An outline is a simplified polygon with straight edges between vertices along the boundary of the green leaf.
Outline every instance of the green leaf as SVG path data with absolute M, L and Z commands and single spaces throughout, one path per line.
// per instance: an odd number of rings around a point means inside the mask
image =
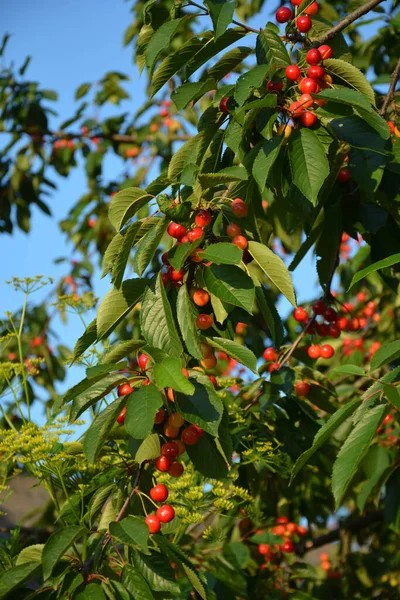
M 201 148 L 205 141 L 206 138 L 204 130 L 193 137 L 179 148 L 175 153 L 169 164 L 168 171 L 168 176 L 170 181 L 177 182 L 185 168 L 189 164 L 195 164 Z
M 255 292 L 254 285 L 250 277 L 238 267 L 229 265 L 217 265 L 213 264 L 204 270 L 204 279 L 207 289 L 218 298 L 224 302 L 242 308 L 251 314 L 252 313 L 255 297 Z
M 291 482 L 299 471 L 307 462 L 312 455 L 330 438 L 333 433 L 345 420 L 349 418 L 361 403 L 361 400 L 356 399 L 343 406 L 334 413 L 319 430 L 314 438 L 312 446 L 299 457 L 294 465 L 291 477 Z
M 213 37 L 203 43 L 202 47 L 195 55 L 192 59 L 188 61 L 185 67 L 185 75 L 187 79 L 198 69 L 209 60 L 214 58 L 217 54 L 223 50 L 228 46 L 236 42 L 248 34 L 244 29 L 239 27 L 237 28 L 230 28 L 223 33 L 220 37 L 216 39 Z
M 333 273 L 337 266 L 339 248 L 341 235 L 343 231 L 342 206 L 340 202 L 336 202 L 327 208 L 322 232 L 317 242 L 315 250 L 317 257 L 317 271 L 321 287 L 325 290 L 330 283 Z
M 239 265 L 242 259 L 243 251 L 238 248 L 235 244 L 222 242 L 220 243 L 211 244 L 203 251 L 202 256 L 203 260 L 210 261 L 218 265 L 224 264 L 227 265 Z
M 158 223 L 154 225 L 136 246 L 133 263 L 135 272 L 140 276 L 142 275 L 152 259 L 168 226 L 169 221 L 166 217 L 158 218 Z
M 361 367 L 356 365 L 350 364 L 345 364 L 347 365 L 343 365 L 336 367 L 332 370 L 332 374 L 344 374 L 360 376 L 365 376 L 365 370 Z
M 355 273 L 352 279 L 347 291 L 348 291 L 358 282 L 366 277 L 371 273 L 381 269 L 387 268 L 400 263 L 400 254 L 398 253 L 376 262 Z
M 134 551 L 132 554 L 133 563 L 136 568 L 144 577 L 153 591 L 158 592 L 169 592 L 176 595 L 180 593 L 180 588 L 178 584 L 175 580 L 175 572 L 160 552 L 153 552 L 149 555 L 142 554 Z
M 111 289 L 106 295 L 98 308 L 97 317 L 97 328 L 98 340 L 102 339 L 108 336 L 115 328 L 131 311 L 140 299 L 144 292 L 146 287 L 149 283 L 147 279 L 140 278 L 130 279 L 123 282 L 120 289 Z
M 400 411 L 400 395 L 399 388 L 388 384 L 384 384 L 383 388 L 384 392 L 385 395 L 388 400 L 396 409 Z
M 85 434 L 83 442 L 83 449 L 89 463 L 95 463 L 106 442 L 109 433 L 113 426 L 115 425 L 116 419 L 126 401 L 126 396 L 115 400 L 102 411 L 93 421 Z
M 93 319 L 87 327 L 83 335 L 79 337 L 74 347 L 72 362 L 73 362 L 83 354 L 87 348 L 93 344 L 97 339 L 97 320 Z
M 206 338 L 206 342 L 211 346 L 227 354 L 257 374 L 257 358 L 253 352 L 245 346 L 236 343 L 228 339 L 215 337 L 210 338 Z
M 372 371 L 379 368 L 384 365 L 397 359 L 400 357 L 400 340 L 386 343 L 377 350 L 374 354 L 371 360 L 370 366 Z
M 116 374 L 115 373 L 106 376 L 100 375 L 91 379 L 88 379 L 89 386 L 79 394 L 75 395 L 70 412 L 70 422 L 74 421 L 91 406 L 100 400 L 113 390 L 120 384 L 126 382 L 126 379 L 122 373 Z M 68 394 L 72 391 L 70 390 Z
M 122 243 L 119 250 L 115 256 L 111 266 L 111 277 L 114 287 L 120 288 L 122 283 L 123 278 L 127 263 L 138 232 L 141 226 L 141 222 L 139 221 L 134 223 L 124 231 L 122 233 Z M 116 237 L 121 235 L 118 233 Z M 108 250 L 109 246 L 106 251 Z
M 168 49 L 172 38 L 181 24 L 190 18 L 188 14 L 187 16 L 169 21 L 161 25 L 152 36 L 146 48 L 145 53 L 146 65 L 151 70 L 156 62 L 157 58 L 161 52 Z
M 129 565 L 125 565 L 122 572 L 122 577 L 121 582 L 124 587 L 132 596 L 134 600 L 155 600 L 153 595 L 147 583 L 141 574 L 134 568 Z
M 327 72 L 336 76 L 352 88 L 358 91 L 366 96 L 371 104 L 375 107 L 375 96 L 374 91 L 362 72 L 353 65 L 341 59 L 332 58 L 324 60 L 324 67 Z
M 224 554 L 228 561 L 232 564 L 234 568 L 239 569 L 245 569 L 247 566 L 251 558 L 250 551 L 247 545 L 242 542 L 238 541 L 234 541 L 226 545 L 224 549 Z
M 126 340 L 128 341 L 123 341 L 116 344 L 107 349 L 106 353 L 101 357 L 101 363 L 110 363 L 117 362 L 133 353 L 146 344 L 143 340 Z
M 138 547 L 143 550 L 147 550 L 148 546 L 149 531 L 147 526 L 141 518 L 129 516 L 120 521 L 110 522 L 109 529 L 111 535 L 119 540 L 123 544 L 132 545 Z
M 272 138 L 264 142 L 263 145 L 258 152 L 253 164 L 252 173 L 257 183 L 261 193 L 264 191 L 270 171 L 278 157 L 284 137 L 275 136 Z
M 203 189 L 210 188 L 220 184 L 228 183 L 234 181 L 243 181 L 249 179 L 245 168 L 243 167 L 236 166 L 234 167 L 229 167 L 217 172 L 213 173 L 201 173 L 198 175 L 198 179 Z
M 127 401 L 127 409 L 125 419 L 125 428 L 132 437 L 136 439 L 144 439 L 150 434 L 153 428 L 155 416 L 158 410 L 163 404 L 162 396 L 153 383 L 149 385 L 141 387 L 133 393 L 128 396 Z
M 282 544 L 284 539 L 280 536 L 278 536 L 269 532 L 264 531 L 264 532 L 257 534 L 253 535 L 249 538 L 248 538 L 250 542 L 257 544 L 265 543 L 270 544 Z
M 236 84 L 234 98 L 240 107 L 250 95 L 253 90 L 261 87 L 263 84 L 269 70 L 269 66 L 265 65 L 256 65 L 239 77 Z
M 178 111 L 182 110 L 187 107 L 189 103 L 193 102 L 194 103 L 205 94 L 209 91 L 217 89 L 217 82 L 211 78 L 206 81 L 203 81 L 186 83 L 178 87 L 171 95 L 171 99 L 174 103 Z
M 67 527 L 53 533 L 47 541 L 43 549 L 42 558 L 43 574 L 44 580 L 49 578 L 58 562 L 71 546 L 80 538 L 87 533 L 86 527 L 77 526 L 72 527 Z
M 261 65 L 265 64 L 275 69 L 284 68 L 291 64 L 290 58 L 285 46 L 280 36 L 276 32 L 269 28 L 267 28 L 260 32 L 257 38 L 256 47 L 257 64 Z
M 195 445 L 190 446 L 186 446 L 186 450 L 196 470 L 206 477 L 216 479 L 221 479 L 226 477 L 228 473 L 228 464 L 217 447 L 215 439 L 207 433 L 205 433 Z
M 329 127 L 333 130 L 336 136 L 341 140 L 365 150 L 384 155 L 386 142 L 380 135 L 361 118 L 357 116 L 352 116 L 350 117 L 336 118 L 330 121 Z
M 193 303 L 190 299 L 186 284 L 179 289 L 177 301 L 177 317 L 181 333 L 187 349 L 191 356 L 200 360 L 202 359 L 202 354 L 199 336 L 196 324 L 196 319 L 197 313 Z
M 36 561 L 40 562 L 41 561 L 44 545 L 45 544 L 34 544 L 36 545 L 31 545 L 22 549 L 18 556 L 16 560 L 16 566 Z
M 308 129 L 301 129 L 290 137 L 288 146 L 290 163 L 293 181 L 296 186 L 302 193 L 314 206 L 317 204 L 318 194 L 326 178 L 329 174 L 329 164 L 326 156 L 324 147 L 315 132 Z
M 121 250 L 124 241 L 124 237 L 123 233 L 117 233 L 113 238 L 107 247 L 102 260 L 103 268 L 101 278 L 105 277 L 109 272 L 111 272 L 116 259 Z M 140 228 L 140 222 L 139 225 Z
M 235 8 L 235 0 L 205 0 L 205 4 L 209 10 L 210 16 L 213 23 L 215 35 L 215 39 L 218 39 L 226 31 L 232 20 Z
M 109 208 L 109 219 L 111 223 L 118 232 L 129 219 L 135 215 L 137 211 L 148 203 L 153 197 L 140 188 L 127 188 L 117 193 L 111 200 Z
M 315 96 L 319 98 L 330 101 L 338 102 L 342 104 L 348 105 L 354 108 L 366 110 L 373 113 L 373 109 L 367 97 L 359 91 L 339 86 L 323 90 Z
M 160 439 L 159 434 L 156 433 L 148 435 L 145 439 L 141 444 L 136 452 L 135 457 L 135 461 L 140 464 L 147 460 L 156 459 L 160 454 Z
M 197 248 L 201 240 L 197 240 L 193 243 L 182 243 L 173 247 L 168 253 L 168 262 L 175 270 L 179 271 L 182 267 L 187 259 L 195 248 Z
M 160 276 L 158 276 L 157 281 L 148 288 L 143 298 L 140 315 L 140 323 L 143 336 L 148 344 L 165 351 L 168 355 L 177 357 L 181 356 L 183 350 L 181 342 L 176 329 L 173 314 Z
M 296 298 L 291 277 L 287 268 L 282 259 L 266 246 L 258 242 L 251 241 L 248 246 L 249 252 L 256 262 L 273 283 L 288 300 L 293 306 L 296 306 Z
M 83 590 L 78 592 L 74 594 L 74 600 L 107 600 L 105 593 L 99 584 L 92 583 L 85 586 Z
M 77 89 L 75 93 L 75 100 L 77 100 L 85 96 L 89 91 L 91 87 L 91 83 L 83 83 L 85 84 L 81 84 Z
M 200 427 L 212 435 L 217 436 L 218 432 L 218 428 L 221 421 L 223 409 L 223 405 L 213 386 L 207 378 L 199 376 L 194 385 L 195 390 L 193 395 L 189 397 L 179 393 L 175 395 L 175 406 L 177 410 L 187 421 Z
M 212 78 L 219 82 L 224 76 L 230 73 L 241 64 L 244 59 L 251 54 L 252 50 L 250 47 L 239 46 L 234 48 L 226 53 L 209 69 L 202 75 L 202 79 Z
M 269 297 L 263 286 L 260 284 L 255 287 L 256 295 L 257 305 L 268 327 L 270 336 L 277 348 L 281 346 L 284 336 L 283 324 L 278 312 L 273 301 Z
M 165 358 L 162 362 L 155 365 L 153 370 L 156 383 L 159 388 L 171 388 L 184 394 L 192 395 L 194 392 L 194 386 L 182 372 L 182 367 L 180 359 L 176 358 Z
M 355 425 L 350 434 L 342 446 L 333 467 L 332 476 L 332 489 L 335 500 L 335 511 L 339 508 L 344 498 L 351 481 L 366 454 L 375 435 L 376 431 L 387 408 L 386 404 L 376 406 L 367 412 L 362 420 Z
M 0 574 L 0 599 L 3 599 L 17 588 L 30 580 L 34 579 L 40 573 L 41 562 L 34 561 L 9 568 Z

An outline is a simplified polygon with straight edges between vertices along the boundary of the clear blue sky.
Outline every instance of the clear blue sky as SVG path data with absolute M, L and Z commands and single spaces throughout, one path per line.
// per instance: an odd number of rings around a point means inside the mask
M 132 49 L 122 47 L 122 33 L 131 20 L 130 9 L 131 3 L 120 0 L 66 0 L 59 2 L 52 0 L 42 0 L 35 2 L 24 0 L 3 0 L 1 10 L 1 35 L 8 31 L 12 36 L 5 54 L 5 64 L 14 61 L 18 67 L 28 54 L 33 56 L 26 77 L 39 81 L 42 87 L 56 90 L 60 94 L 57 108 L 60 118 L 54 120 L 54 125 L 73 114 L 75 108 L 74 93 L 80 83 L 98 80 L 107 70 L 116 70 L 127 73 L 132 79 L 131 86 L 132 99 L 123 107 L 132 112 L 141 105 L 143 97 L 144 77 L 140 81 L 136 68 L 132 62 Z M 13 276 L 24 277 L 40 274 L 57 278 L 65 275 L 65 265 L 54 265 L 54 257 L 71 256 L 72 250 L 58 229 L 57 222 L 63 218 L 85 189 L 84 173 L 79 169 L 75 169 L 70 177 L 65 179 L 52 175 L 59 186 L 50 202 L 54 218 L 50 218 L 37 211 L 33 214 L 32 233 L 26 235 L 16 230 L 13 236 L 0 235 L 0 255 L 2 259 L 0 282 L 0 316 L 7 310 L 16 310 L 20 304 L 20 297 L 4 282 Z M 295 272 L 294 279 L 299 301 L 309 299 L 315 289 L 316 275 L 313 257 L 309 256 Z M 66 327 L 56 322 L 56 329 L 61 341 L 71 347 L 82 332 L 82 325 L 76 316 Z M 109 281 L 95 279 L 95 292 L 101 298 L 109 288 Z M 83 376 L 82 370 L 72 369 L 62 390 Z M 107 169 L 110 177 L 115 164 L 110 160 Z M 256 23 L 265 22 L 271 16 L 266 13 Z

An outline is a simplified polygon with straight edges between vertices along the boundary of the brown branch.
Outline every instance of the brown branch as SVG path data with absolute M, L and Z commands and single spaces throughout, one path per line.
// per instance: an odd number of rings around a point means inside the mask
M 333 27 L 318 38 L 318 43 L 323 44 L 327 42 L 327 41 L 331 39 L 337 34 L 341 32 L 352 23 L 360 17 L 372 10 L 376 6 L 386 0 L 369 0 L 364 4 L 360 7 L 354 11 Z
M 389 89 L 382 106 L 379 112 L 381 116 L 384 116 L 386 112 L 389 105 L 393 99 L 395 92 L 396 85 L 400 75 L 400 57 L 393 72 L 392 73 L 390 81 L 390 85 Z

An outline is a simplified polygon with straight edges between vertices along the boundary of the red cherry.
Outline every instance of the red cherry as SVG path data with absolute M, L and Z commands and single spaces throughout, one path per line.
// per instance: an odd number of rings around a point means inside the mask
M 262 543 L 264 544 L 259 544 L 258 548 L 258 552 L 262 555 L 267 555 L 270 551 L 270 547 L 268 544 Z
M 177 477 L 181 476 L 184 470 L 182 463 L 177 462 L 173 462 L 169 470 L 168 469 L 168 474 L 173 477 Z
M 119 423 L 117 424 L 123 425 L 125 420 L 126 410 L 127 410 L 126 407 L 123 407 L 123 408 L 118 416 L 116 420 Z
M 296 26 L 299 32 L 304 33 L 306 33 L 311 29 L 312 25 L 312 21 L 310 17 L 305 15 L 301 16 L 299 16 L 296 20 Z
M 134 390 L 129 383 L 124 383 L 118 387 L 118 389 L 117 393 L 119 397 L 127 395 L 133 392 Z
M 155 424 L 160 424 L 164 421 L 165 415 L 165 409 L 162 408 L 158 410 L 155 416 L 155 421 L 154 419 Z
M 166 472 L 170 469 L 172 462 L 168 457 L 161 455 L 155 459 L 155 466 L 158 471 L 162 472 Z
M 238 248 L 243 250 L 247 247 L 248 243 L 246 238 L 240 234 L 232 239 L 232 243 L 238 247 Z
M 228 225 L 226 229 L 226 231 L 227 235 L 231 238 L 235 238 L 236 236 L 240 235 L 241 231 L 240 227 L 238 225 L 231 223 L 233 224 Z
M 195 227 L 195 228 L 188 232 L 187 236 L 189 241 L 193 243 L 195 241 L 200 238 L 204 235 L 203 229 L 199 227 Z
M 192 262 L 198 263 L 202 262 L 203 258 L 202 260 L 201 254 L 205 251 L 204 250 L 200 248 L 196 248 L 191 254 L 191 258 Z
M 163 428 L 164 433 L 166 437 L 171 438 L 173 439 L 178 437 L 180 429 L 179 427 L 175 427 L 171 425 L 168 423 L 166 423 Z
M 282 81 L 278 81 L 268 80 L 266 87 L 268 91 L 273 92 L 278 92 L 282 91 L 283 87 L 283 83 Z
M 301 4 L 302 0 L 291 0 L 292 5 L 295 6 L 299 6 Z
M 161 257 L 162 262 L 164 265 L 168 265 L 169 264 L 168 259 L 168 252 L 164 252 Z
M 275 526 L 272 530 L 272 533 L 276 535 L 283 536 L 285 533 L 285 525 L 283 524 Z
M 159 521 L 163 523 L 167 523 L 173 520 L 175 516 L 175 511 L 172 506 L 168 505 L 164 505 L 160 507 L 159 507 L 156 512 L 156 516 L 159 520 Z
M 324 301 L 325 300 L 319 299 L 321 300 L 317 300 L 312 306 L 312 309 L 315 315 L 323 315 L 326 309 L 326 305 Z
M 295 390 L 298 396 L 304 397 L 307 396 L 310 390 L 310 384 L 307 382 L 302 381 L 304 382 L 297 382 L 295 385 Z
M 310 108 L 314 102 L 313 98 L 312 97 L 309 93 L 303 93 L 298 99 L 298 101 L 300 105 L 303 109 Z
M 318 119 L 315 113 L 308 111 L 304 111 L 300 116 L 300 120 L 301 124 L 305 127 L 312 127 L 316 123 Z
M 228 108 L 228 104 L 230 99 L 229 97 L 224 97 L 220 102 L 219 106 L 219 110 L 223 113 L 226 114 L 230 114 L 230 112 Z
M 320 349 L 320 354 L 321 358 L 327 359 L 331 358 L 334 354 L 335 352 L 332 346 L 328 344 L 324 344 Z
M 149 358 L 147 355 L 143 354 L 140 354 L 138 358 L 138 364 L 141 370 L 143 371 L 146 369 Z
M 323 59 L 323 60 L 331 58 L 333 56 L 333 52 L 332 48 L 328 45 L 320 45 L 318 49 Z
M 248 208 L 245 202 L 239 198 L 235 198 L 232 202 L 231 206 L 233 214 L 238 217 L 244 217 L 246 216 L 248 212 Z
M 175 460 L 178 457 L 179 453 L 179 449 L 178 445 L 174 442 L 167 442 L 161 446 L 161 455 L 164 456 L 168 457 L 171 461 Z
M 290 534 L 293 534 L 297 532 L 297 524 L 295 523 L 288 523 L 286 527 L 286 532 Z
M 313 16 L 316 14 L 317 14 L 319 6 L 317 2 L 314 2 L 306 8 L 305 11 L 304 11 L 306 15 Z
M 324 76 L 325 71 L 322 66 L 316 65 L 312 65 L 314 66 L 310 66 L 307 70 L 307 78 L 310 78 L 314 80 L 319 80 L 323 78 Z
M 193 427 L 188 427 L 182 431 L 181 438 L 184 444 L 187 445 L 194 445 L 198 442 L 200 437 L 196 429 L 192 428 Z
M 184 419 L 179 413 L 175 412 L 169 416 L 168 420 L 168 424 L 174 427 L 181 428 L 184 423 Z
M 325 318 L 329 323 L 336 322 L 338 317 L 336 310 L 330 307 L 327 307 L 324 312 L 324 316 Z
M 317 324 L 316 326 L 316 330 L 319 336 L 323 337 L 327 337 L 329 333 L 329 327 L 327 324 L 323 323 L 321 324 Z
M 276 19 L 278 23 L 285 23 L 289 21 L 292 17 L 292 12 L 289 8 L 285 7 L 280 7 L 276 12 Z
M 245 335 L 247 332 L 247 324 L 242 322 L 238 322 L 235 327 L 235 333 L 238 335 Z
M 170 277 L 171 281 L 176 282 L 184 281 L 183 280 L 185 274 L 185 272 L 182 268 L 178 271 L 171 269 L 170 272 Z
M 156 502 L 163 502 L 167 499 L 169 494 L 168 490 L 166 486 L 162 484 L 157 484 L 155 487 L 151 488 L 149 493 L 151 498 Z
M 286 516 L 281 516 L 277 518 L 275 522 L 278 524 L 282 525 L 282 524 L 286 525 L 287 524 L 289 520 L 288 519 Z
M 200 210 L 195 217 L 195 223 L 197 226 L 202 228 L 207 226 L 211 223 L 212 217 L 210 213 L 206 210 Z
M 205 330 L 211 327 L 213 322 L 212 316 L 205 314 L 200 314 L 196 319 L 196 324 L 199 329 L 204 330 Z
M 297 307 L 293 312 L 293 316 L 296 321 L 299 322 L 305 321 L 308 317 L 307 311 L 302 307 Z
M 293 82 L 297 81 L 300 77 L 301 76 L 301 72 L 300 68 L 296 65 L 291 65 L 287 67 L 286 66 L 285 72 L 286 78 Z
M 382 422 L 383 425 L 385 425 L 392 421 L 393 420 L 393 416 L 390 414 L 388 414 L 384 419 Z
M 314 48 L 312 48 L 307 52 L 306 57 L 306 62 L 310 65 L 315 65 L 319 64 L 322 60 L 322 57 L 318 49 Z
M 300 117 L 304 109 L 300 104 L 300 102 L 296 101 L 294 102 L 292 102 L 289 106 L 289 110 L 292 114 L 293 117 Z
M 282 551 L 286 553 L 290 553 L 294 551 L 294 545 L 292 541 L 291 540 L 287 540 L 280 546 Z
M 311 93 L 316 93 L 318 88 L 317 82 L 315 80 L 308 77 L 306 77 L 301 79 L 298 85 L 301 92 L 310 94 Z
M 268 371 L 271 373 L 279 370 L 281 366 L 278 362 L 275 362 L 269 365 Z
M 188 235 L 184 235 L 179 241 L 183 244 L 184 243 L 188 243 L 190 241 Z
M 146 517 L 145 522 L 147 524 L 150 534 L 154 534 L 159 532 L 161 528 L 161 523 L 158 517 L 155 515 L 150 514 Z
M 217 386 L 218 388 L 218 384 L 216 379 L 215 376 L 211 375 L 208 375 L 209 380 L 210 380 L 216 390 Z
M 306 536 L 308 532 L 307 528 L 304 527 L 299 525 L 298 527 L 297 525 L 297 531 L 298 535 L 302 537 Z
M 321 354 L 321 350 L 320 346 L 316 345 L 312 345 L 307 349 L 307 353 L 309 357 L 315 359 L 319 358 Z
M 339 182 L 341 183 L 345 183 L 351 179 L 351 176 L 349 170 L 345 168 L 341 169 L 340 170 L 337 177 Z
M 208 304 L 210 298 L 209 294 L 206 290 L 202 289 L 198 289 L 193 292 L 192 298 L 194 303 L 198 306 L 202 307 Z
M 330 324 L 328 330 L 328 335 L 333 338 L 339 338 L 341 334 L 341 331 L 337 323 L 332 323 L 334 324 Z
M 278 355 L 276 351 L 273 347 L 269 347 L 265 349 L 263 353 L 263 358 L 267 361 L 276 361 Z
M 164 286 L 166 286 L 169 280 L 170 280 L 170 276 L 169 272 L 162 272 L 161 275 L 161 279 Z
M 202 437 L 204 434 L 204 430 L 198 426 L 194 424 L 192 424 L 191 427 L 193 429 L 198 433 L 199 437 Z
M 207 369 L 212 369 L 216 366 L 217 362 L 217 359 L 215 355 L 213 354 L 209 356 L 202 359 L 200 364 L 202 365 L 204 369 L 209 370 Z
M 347 329 L 349 324 L 349 322 L 347 318 L 345 317 L 340 317 L 337 322 L 337 325 L 341 331 L 343 331 Z
M 172 237 L 179 240 L 180 239 L 186 234 L 186 230 L 185 227 L 180 224 L 172 222 L 168 226 L 167 230 L 168 234 Z

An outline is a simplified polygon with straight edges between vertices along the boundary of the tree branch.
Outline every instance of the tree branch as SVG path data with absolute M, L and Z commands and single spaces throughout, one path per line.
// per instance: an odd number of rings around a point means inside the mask
M 393 99 L 395 92 L 396 85 L 400 75 L 400 57 L 391 76 L 389 89 L 382 106 L 379 112 L 381 116 L 384 116 L 389 105 Z
M 369 0 L 364 4 L 346 17 L 336 25 L 329 30 L 318 38 L 318 42 L 322 44 L 326 43 L 328 40 L 332 39 L 335 35 L 339 33 L 360 17 L 372 10 L 376 6 L 386 0 Z

